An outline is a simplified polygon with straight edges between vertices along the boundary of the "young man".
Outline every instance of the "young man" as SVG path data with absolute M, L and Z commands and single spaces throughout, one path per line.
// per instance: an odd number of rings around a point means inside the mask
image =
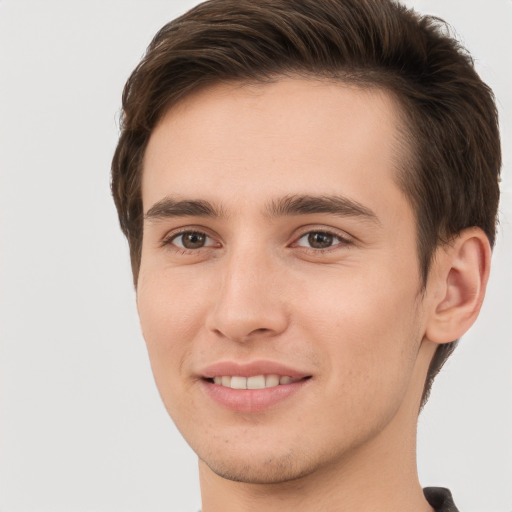
M 124 89 L 122 132 L 113 162 L 112 187 L 123 230 L 129 242 L 140 319 L 158 389 L 169 414 L 199 458 L 203 511 L 455 511 L 449 490 L 421 488 L 417 475 L 415 453 L 417 416 L 433 380 L 458 339 L 475 321 L 485 293 L 496 221 L 500 152 L 496 112 L 492 94 L 473 69 L 471 59 L 434 18 L 422 18 L 392 1 L 350 0 L 211 0 L 170 23 L 158 33 Z

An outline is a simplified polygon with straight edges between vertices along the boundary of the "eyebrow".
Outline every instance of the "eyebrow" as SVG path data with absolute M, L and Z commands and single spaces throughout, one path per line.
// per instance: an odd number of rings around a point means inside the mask
M 267 216 L 272 217 L 294 216 L 316 214 L 329 214 L 344 217 L 360 217 L 379 224 L 378 216 L 370 209 L 356 201 L 341 195 L 323 195 L 319 196 L 307 195 L 291 195 L 277 199 L 273 199 L 267 204 L 266 211 Z M 159 220 L 174 217 L 205 217 L 214 218 L 227 217 L 223 209 L 206 200 L 178 200 L 168 196 L 162 199 L 151 206 L 144 216 L 144 220 Z
M 191 216 L 216 218 L 225 216 L 221 208 L 217 207 L 208 201 L 202 200 L 178 200 L 171 197 L 165 197 L 151 206 L 144 216 L 144 220 L 158 220 L 173 217 L 184 217 Z
M 272 200 L 267 207 L 268 215 L 272 217 L 317 214 L 323 213 L 343 217 L 360 217 L 371 221 L 375 223 L 380 224 L 378 217 L 372 210 L 356 201 L 344 196 L 336 195 L 323 195 L 319 196 L 307 195 L 292 195 L 276 200 Z

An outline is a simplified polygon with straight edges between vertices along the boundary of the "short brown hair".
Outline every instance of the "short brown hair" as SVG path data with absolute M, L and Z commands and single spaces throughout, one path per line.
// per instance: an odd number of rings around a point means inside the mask
M 172 105 L 199 87 L 223 81 L 265 82 L 286 75 L 314 76 L 382 88 L 393 94 L 402 108 L 404 144 L 412 157 L 403 159 L 397 180 L 413 206 L 417 221 L 419 263 L 425 285 L 434 248 L 467 227 L 478 226 L 486 233 L 492 246 L 495 240 L 501 160 L 497 113 L 492 92 L 475 71 L 471 57 L 448 33 L 446 24 L 438 18 L 423 16 L 391 0 L 208 0 L 167 24 L 156 34 L 143 59 L 130 76 L 124 88 L 120 138 L 112 161 L 112 190 L 122 229 L 129 242 L 133 276 L 136 285 L 140 265 L 143 225 L 141 189 L 142 163 L 146 146 L 155 125 Z M 434 377 L 454 348 L 456 341 L 438 347 L 428 373 L 423 399 L 427 397 Z

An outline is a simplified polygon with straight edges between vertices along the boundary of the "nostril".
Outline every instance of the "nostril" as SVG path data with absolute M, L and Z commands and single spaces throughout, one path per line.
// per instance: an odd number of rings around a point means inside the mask
M 254 334 L 265 334 L 268 332 L 270 332 L 270 329 L 266 328 L 258 328 L 252 331 L 248 334 L 248 337 Z

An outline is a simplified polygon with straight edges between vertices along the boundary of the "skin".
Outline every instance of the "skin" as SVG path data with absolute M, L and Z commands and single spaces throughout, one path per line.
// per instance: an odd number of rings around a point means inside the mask
M 399 129 L 398 107 L 390 95 L 377 89 L 360 89 L 326 81 L 284 78 L 269 85 L 224 84 L 212 86 L 188 96 L 165 115 L 152 134 L 145 154 L 142 187 L 145 213 L 167 199 L 207 201 L 222 215 L 148 215 L 145 220 L 141 265 L 137 289 L 137 307 L 156 383 L 168 413 L 199 458 L 203 512 L 264 510 L 295 511 L 430 510 L 417 479 L 415 452 L 417 414 L 426 373 L 437 344 L 453 340 L 473 322 L 485 284 L 489 253 L 479 232 L 469 232 L 446 249 L 438 250 L 426 289 L 422 290 L 416 245 L 416 223 L 412 208 L 396 182 Z M 279 362 L 312 376 L 297 393 L 261 412 L 239 412 L 222 407 L 204 393 L 200 374 L 203 367 L 219 361 L 249 362 L 262 359 Z M 269 212 L 269 202 L 304 194 L 309 197 L 344 196 L 372 215 L 321 213 L 280 214 Z M 183 249 L 183 231 L 204 233 L 204 247 Z M 311 247 L 310 235 L 319 233 L 327 233 L 328 248 Z M 474 280 L 470 286 L 463 269 L 470 266 Z M 465 321 L 454 315 L 466 303 Z

